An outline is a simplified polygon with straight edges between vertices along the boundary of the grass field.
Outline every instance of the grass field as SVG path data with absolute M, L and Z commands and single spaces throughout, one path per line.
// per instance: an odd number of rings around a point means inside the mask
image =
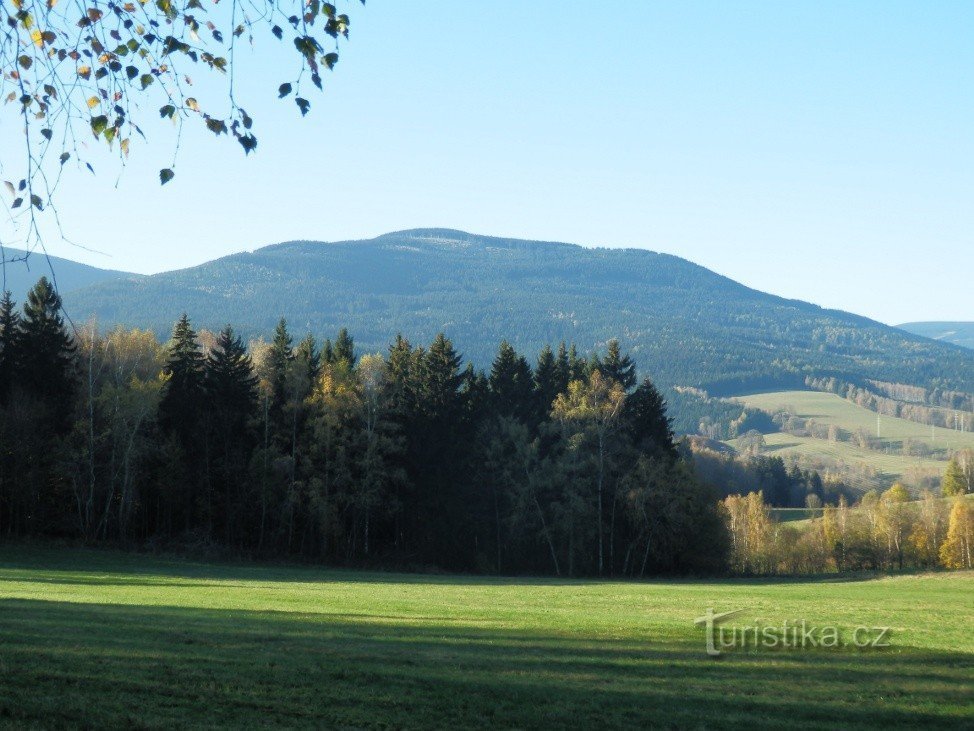
M 886 578 L 795 580 L 683 580 L 630 583 L 405 575 L 192 563 L 108 552 L 0 547 L 0 725 L 53 727 L 272 726 L 387 727 L 543 727 L 954 728 L 974 724 L 974 576 L 971 572 Z M 736 609 L 773 624 L 804 619 L 819 626 L 892 626 L 889 649 L 738 650 L 713 660 L 704 653 L 704 633 L 693 621 L 710 607 L 719 612 Z
M 799 417 L 812 418 L 822 423 L 834 424 L 850 433 L 862 428 L 875 437 L 877 433 L 877 414 L 861 407 L 835 394 L 813 391 L 784 391 L 743 396 L 735 399 L 751 407 L 771 412 L 783 409 Z M 961 432 L 938 427 L 934 428 L 900 418 L 880 416 L 880 440 L 896 448 L 906 439 L 913 439 L 924 443 L 936 450 L 974 448 L 974 431 Z
M 780 456 L 792 454 L 804 458 L 813 464 L 817 462 L 834 466 L 847 483 L 863 491 L 874 488 L 883 490 L 894 481 L 910 476 L 909 482 L 914 482 L 922 477 L 940 476 L 944 471 L 948 454 L 951 450 L 974 448 L 974 432 L 961 432 L 937 427 L 933 428 L 900 418 L 881 416 L 879 420 L 880 449 L 863 449 L 849 441 L 830 442 L 824 439 L 795 436 L 785 433 L 765 434 L 765 453 Z M 742 396 L 733 399 L 750 407 L 773 413 L 782 410 L 806 419 L 813 419 L 822 424 L 833 424 L 851 435 L 861 428 L 873 437 L 877 436 L 877 414 L 834 394 L 812 391 L 783 391 Z M 933 452 L 929 457 L 902 456 L 902 445 L 908 438 L 927 445 Z M 868 466 L 877 473 L 873 478 L 864 473 L 863 466 Z M 736 440 L 726 442 L 736 448 Z
M 940 476 L 946 463 L 928 458 L 909 457 L 861 449 L 847 442 L 830 442 L 826 440 L 804 437 L 779 432 L 765 435 L 765 447 L 761 453 L 772 456 L 800 455 L 808 458 L 834 464 L 852 485 L 864 491 L 871 488 L 881 489 L 912 471 L 918 470 L 922 473 Z M 867 476 L 863 466 L 878 472 L 874 477 Z M 732 440 L 727 443 L 736 447 L 737 440 Z M 860 478 L 849 476 L 863 474 Z

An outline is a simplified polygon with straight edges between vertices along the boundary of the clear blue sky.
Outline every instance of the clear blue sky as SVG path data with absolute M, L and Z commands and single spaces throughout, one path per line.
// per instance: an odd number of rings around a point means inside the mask
M 890 323 L 922 319 L 974 319 L 970 290 L 974 261 L 974 2 L 710 2 L 508 2 L 370 0 L 364 8 L 348 2 L 353 36 L 306 119 L 275 95 L 280 78 L 244 58 L 239 94 L 257 121 L 259 151 L 246 160 L 236 143 L 201 132 L 186 135 L 173 182 L 160 189 L 155 175 L 170 153 L 171 137 L 160 127 L 151 131 L 152 147 L 133 147 L 133 160 L 119 179 L 107 162 L 96 179 L 79 174 L 65 182 L 60 201 L 63 223 L 70 237 L 101 255 L 49 240 L 51 252 L 107 267 L 153 273 L 288 239 L 347 240 L 418 226 L 454 227 L 472 232 L 615 247 L 639 247 L 677 254 L 759 289 L 857 312 Z M 284 59 L 265 42 L 253 55 L 263 63 Z

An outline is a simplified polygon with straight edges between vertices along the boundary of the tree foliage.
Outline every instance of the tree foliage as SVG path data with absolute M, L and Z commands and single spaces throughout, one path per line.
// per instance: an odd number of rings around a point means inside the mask
M 502 343 L 488 374 L 468 363 L 442 333 L 422 347 L 398 336 L 385 353 L 357 354 L 352 336 L 343 329 L 319 351 L 312 336 L 295 343 L 284 321 L 279 321 L 272 342 L 246 345 L 229 325 L 216 334 L 195 330 L 185 314 L 178 319 L 165 346 L 145 331 L 118 329 L 102 334 L 87 326 L 73 339 L 64 328 L 56 296 L 42 279 L 19 314 L 9 296 L 0 303 L 0 369 L 5 375 L 0 413 L 0 533 L 211 549 L 269 556 L 297 556 L 338 564 L 364 563 L 477 571 L 632 576 L 661 572 L 720 571 L 725 563 L 724 531 L 713 492 L 699 481 L 673 445 L 663 400 L 649 380 L 631 392 L 603 372 L 617 356 L 581 358 L 567 345 L 542 350 L 536 369 L 508 343 Z M 64 389 L 34 390 L 25 368 L 45 369 L 45 384 L 64 383 Z M 64 421 L 44 416 L 61 407 Z
M 34 215 L 49 205 L 65 166 L 72 162 L 95 172 L 86 152 L 91 141 L 109 146 L 124 162 L 156 118 L 170 121 L 176 126 L 176 148 L 184 125 L 198 125 L 215 135 L 233 137 L 246 154 L 257 148 L 256 124 L 241 93 L 235 60 L 245 47 L 273 43 L 291 50 L 292 65 L 274 70 L 279 98 L 290 100 L 301 115 L 309 113 L 311 91 L 323 89 L 323 75 L 335 67 L 339 57 L 339 41 L 348 38 L 350 18 L 339 6 L 318 0 L 278 3 L 265 0 L 234 0 L 221 4 L 212 0 L 81 0 L 74 2 L 51 0 L 4 0 L 0 7 L 0 96 L 5 104 L 4 126 L 24 132 L 24 145 L 4 144 L 0 164 L 8 176 L 9 207 L 29 217 L 31 234 L 37 235 Z M 175 164 L 158 171 L 161 184 L 167 183 L 175 176 Z

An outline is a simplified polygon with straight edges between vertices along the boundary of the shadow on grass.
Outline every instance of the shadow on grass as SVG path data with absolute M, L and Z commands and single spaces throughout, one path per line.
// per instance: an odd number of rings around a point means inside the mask
M 570 727 L 949 727 L 971 721 L 971 655 L 900 650 L 880 653 L 831 652 L 732 654 L 713 661 L 703 654 L 702 638 L 689 631 L 687 637 L 646 643 L 469 626 L 429 626 L 395 617 L 315 614 L 2 600 L 0 604 L 0 726 L 249 726 L 442 727 L 453 726 Z
M 615 583 L 661 585 L 726 582 L 736 586 L 800 583 L 836 583 L 859 582 L 885 578 L 891 574 L 872 572 L 797 576 L 725 577 L 648 577 L 643 580 L 615 577 L 601 579 L 428 573 L 407 573 L 377 570 L 361 570 L 282 563 L 208 563 L 145 554 L 86 548 L 65 549 L 0 544 L 0 579 L 41 583 L 113 586 L 223 587 L 233 581 L 269 584 L 282 582 L 326 584 L 330 582 L 400 584 L 424 584 L 470 586 L 591 586 Z M 222 583 L 206 584 L 199 580 L 209 580 Z M 179 583 L 179 579 L 193 580 L 187 583 Z M 903 573 L 925 573 L 920 570 Z M 75 571 L 84 575 L 71 576 Z

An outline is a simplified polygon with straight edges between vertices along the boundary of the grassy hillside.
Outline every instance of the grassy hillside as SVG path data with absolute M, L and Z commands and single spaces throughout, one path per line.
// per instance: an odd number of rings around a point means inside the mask
M 880 416 L 877 429 L 877 414 L 835 394 L 815 391 L 781 391 L 737 397 L 731 400 L 772 414 L 781 411 L 824 425 L 834 425 L 843 431 L 843 438 L 837 441 L 779 432 L 764 434 L 765 445 L 761 453 L 772 456 L 799 457 L 802 467 L 816 469 L 824 476 L 833 473 L 847 484 L 862 491 L 870 489 L 884 489 L 898 479 L 913 487 L 941 476 L 952 451 L 974 447 L 974 432 L 961 432 L 888 416 Z M 925 446 L 930 452 L 924 456 L 904 454 L 903 447 L 908 440 Z M 873 440 L 873 448 L 862 448 L 852 437 L 860 429 Z M 741 449 L 741 439 L 727 441 L 730 446 Z
M 974 448 L 974 431 L 963 432 L 937 427 L 933 427 L 894 417 L 878 415 L 834 394 L 812 391 L 785 391 L 744 396 L 734 399 L 752 407 L 773 413 L 782 409 L 800 417 L 838 426 L 850 433 L 862 429 L 877 438 L 877 416 L 878 420 L 878 440 L 884 448 L 899 450 L 905 440 L 910 439 L 925 443 L 933 450 L 940 453 L 941 458 L 946 458 L 948 450 Z
M 974 322 L 933 322 L 918 322 L 902 324 L 898 327 L 908 332 L 941 341 L 950 343 L 968 348 L 974 348 Z
M 15 726 L 156 726 L 541 727 L 955 728 L 974 719 L 971 680 L 974 669 L 974 641 L 966 621 L 974 579 L 970 572 L 856 580 L 599 582 L 438 577 L 200 564 L 99 552 L 7 548 L 0 550 L 0 720 Z M 740 650 L 713 661 L 704 652 L 704 634 L 693 622 L 711 607 L 718 612 L 745 608 L 744 617 L 778 625 L 785 620 L 837 626 L 847 639 L 858 625 L 892 627 L 886 649 Z
M 227 257 L 194 268 L 152 276 L 139 281 L 106 283 L 75 294 L 68 302 L 78 312 L 97 314 L 99 322 L 149 327 L 164 335 L 185 309 L 201 327 L 218 328 L 231 321 L 246 335 L 269 336 L 278 318 L 286 315 L 295 333 L 310 330 L 319 336 L 332 335 L 343 325 L 349 328 L 363 351 L 384 350 L 397 332 L 426 343 L 442 329 L 475 364 L 486 368 L 503 338 L 533 355 L 545 342 L 574 341 L 586 352 L 617 336 L 642 369 L 664 386 L 699 386 L 719 395 L 802 385 L 806 374 L 832 375 L 855 383 L 866 377 L 925 386 L 939 384 L 974 393 L 974 354 L 953 346 L 933 342 L 861 317 L 755 291 L 680 258 L 644 250 L 595 249 L 557 243 L 491 238 L 437 228 L 387 234 L 371 240 L 333 243 L 291 242 Z
M 770 456 L 800 455 L 808 460 L 807 465 L 819 465 L 819 470 L 825 477 L 833 471 L 848 484 L 862 491 L 873 489 L 883 489 L 896 480 L 901 480 L 908 475 L 915 477 L 917 469 L 922 474 L 941 476 L 945 465 L 945 461 L 926 458 L 908 457 L 861 449 L 852 444 L 797 436 L 785 433 L 772 433 L 765 436 L 766 446 L 761 453 Z M 729 440 L 728 444 L 738 448 L 738 440 Z
M 0 287 L 9 290 L 17 302 L 22 302 L 27 291 L 42 276 L 55 280 L 62 295 L 101 283 L 122 280 L 137 280 L 141 275 L 89 266 L 55 256 L 47 257 L 41 252 L 36 252 L 25 258 L 24 252 L 20 250 L 4 247 L 0 261 Z

